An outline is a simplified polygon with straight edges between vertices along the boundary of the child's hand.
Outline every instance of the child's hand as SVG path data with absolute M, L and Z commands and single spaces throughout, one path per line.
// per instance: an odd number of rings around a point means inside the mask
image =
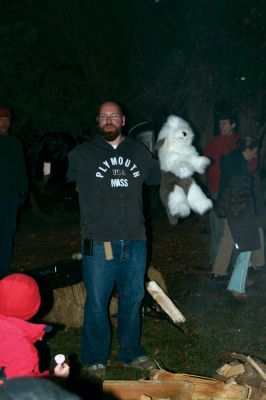
M 62 364 L 57 364 L 54 369 L 54 375 L 58 377 L 68 378 L 70 372 L 70 368 L 68 364 L 64 363 Z
M 66 363 L 65 362 L 65 356 L 62 354 L 57 354 L 55 357 L 55 361 L 57 364 L 54 369 L 54 375 L 60 377 L 66 378 L 68 377 L 70 372 L 70 368 L 68 364 Z

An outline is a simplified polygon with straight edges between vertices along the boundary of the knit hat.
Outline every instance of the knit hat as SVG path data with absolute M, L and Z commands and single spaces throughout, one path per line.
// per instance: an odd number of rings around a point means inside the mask
M 39 288 L 35 280 L 31 277 L 27 275 L 19 273 L 15 273 L 7 276 L 0 280 L 0 314 L 10 317 L 21 318 L 19 319 L 27 320 L 34 316 L 37 312 L 40 306 L 41 300 Z
M 0 108 L 0 118 L 11 118 L 11 110 L 7 108 Z

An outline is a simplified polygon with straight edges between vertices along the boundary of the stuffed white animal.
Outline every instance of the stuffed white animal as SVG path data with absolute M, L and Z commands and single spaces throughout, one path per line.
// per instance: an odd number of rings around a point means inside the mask
M 204 193 L 192 177 L 194 172 L 202 174 L 211 161 L 206 157 L 199 155 L 192 143 L 194 134 L 189 124 L 181 118 L 174 115 L 170 115 L 160 131 L 156 145 L 162 173 L 160 192 L 161 199 L 166 208 L 169 220 L 171 224 L 176 224 L 179 217 L 186 217 L 190 214 L 191 210 L 201 215 L 212 208 L 212 202 Z

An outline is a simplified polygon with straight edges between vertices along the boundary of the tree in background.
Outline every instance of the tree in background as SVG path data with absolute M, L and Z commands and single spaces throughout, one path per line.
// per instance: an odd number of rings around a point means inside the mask
M 179 1 L 163 0 L 159 1 L 145 0 L 138 2 L 119 0 L 115 2 L 90 0 L 46 0 L 26 0 L 22 3 L 11 1 L 1 6 L 0 27 L 0 103 L 13 109 L 16 118 L 14 122 L 17 134 L 23 137 L 29 152 L 33 152 L 44 132 L 66 131 L 80 138 L 93 126 L 96 105 L 105 98 L 114 98 L 124 102 L 130 111 L 131 125 L 144 119 L 153 120 L 157 130 L 170 113 L 176 113 L 187 119 L 201 135 L 201 144 L 205 144 L 213 130 L 213 117 L 214 105 L 225 99 L 232 104 L 235 111 L 240 114 L 241 132 L 259 135 L 265 123 L 265 29 L 264 22 L 266 6 L 262 0 L 234 2 L 203 0 Z

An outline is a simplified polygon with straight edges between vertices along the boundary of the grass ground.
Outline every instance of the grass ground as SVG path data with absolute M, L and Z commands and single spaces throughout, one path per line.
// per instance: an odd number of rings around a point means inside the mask
M 266 312 L 265 277 L 261 275 L 250 290 L 250 299 L 240 301 L 230 297 L 223 286 L 210 283 L 208 276 L 197 276 L 183 273 L 176 276 L 175 291 L 171 290 L 172 298 L 178 300 L 178 307 L 186 317 L 186 321 L 181 327 L 175 327 L 167 320 L 147 316 L 143 317 L 143 328 L 142 343 L 146 349 L 148 355 L 156 360 L 161 367 L 174 372 L 195 374 L 213 377 L 218 367 L 229 361 L 231 352 L 244 353 L 266 360 L 266 342 L 265 337 L 266 329 L 265 310 Z M 79 358 L 79 344 L 80 330 L 61 330 L 47 342 L 52 354 L 64 351 L 71 359 Z M 110 365 L 107 372 L 107 379 L 132 379 L 144 377 L 142 373 L 137 373 L 129 368 L 124 368 L 117 362 L 118 346 L 116 340 L 116 329 L 114 328 L 114 334 L 110 358 Z
M 174 227 L 170 226 L 164 218 L 152 221 L 153 243 L 151 254 L 153 264 L 163 275 L 170 295 L 186 318 L 186 322 L 180 327 L 175 327 L 167 320 L 146 315 L 143 319 L 143 327 L 142 342 L 149 356 L 157 360 L 160 366 L 174 372 L 197 374 L 205 376 L 214 376 L 216 369 L 229 360 L 230 352 L 239 352 L 266 360 L 266 289 L 266 273 L 262 272 L 254 274 L 255 284 L 247 289 L 250 297 L 240 302 L 229 295 L 224 284 L 212 283 L 209 278 L 210 269 L 208 261 L 208 252 L 209 240 L 207 219 L 192 217 Z M 30 268 L 51 263 L 59 258 L 68 259 L 72 252 L 79 250 L 79 236 L 78 219 L 74 212 L 67 217 L 46 221 L 24 216 L 16 240 L 14 267 L 18 268 L 22 265 Z M 48 337 L 47 344 L 52 361 L 54 354 L 64 352 L 74 367 L 79 364 L 80 329 L 55 329 L 53 336 Z M 107 379 L 134 379 L 144 377 L 143 373 L 122 367 L 118 362 L 118 346 L 116 340 L 116 331 L 114 327 L 109 369 L 107 371 Z

